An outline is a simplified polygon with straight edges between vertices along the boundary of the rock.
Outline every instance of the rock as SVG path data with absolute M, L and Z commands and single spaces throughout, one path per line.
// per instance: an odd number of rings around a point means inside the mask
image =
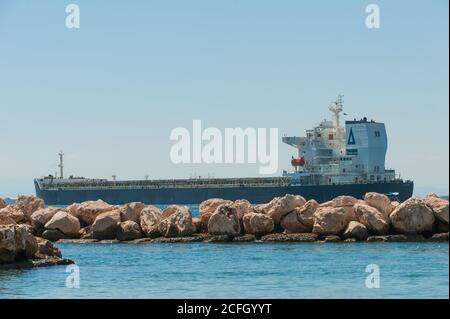
M 273 219 L 275 224 L 279 225 L 282 217 L 293 211 L 296 208 L 305 205 L 306 201 L 302 196 L 288 194 L 283 197 L 278 197 L 274 198 L 271 202 L 265 205 L 262 209 L 264 213 Z
M 34 196 L 24 196 L 22 195 L 18 197 L 14 206 L 19 210 L 23 212 L 28 219 L 35 211 L 44 208 L 44 201 L 41 199 Z
M 0 264 L 0 269 L 6 270 L 11 269 L 25 269 L 45 267 L 52 266 L 57 266 L 75 264 L 72 260 L 64 258 L 54 257 L 50 257 L 42 259 L 23 260 L 25 261 L 16 262 L 8 264 Z
M 211 216 L 208 223 L 208 233 L 212 235 L 220 235 L 235 236 L 239 235 L 241 230 L 240 223 L 237 212 L 237 209 L 231 204 L 224 204 L 219 206 L 216 210 Z
M 367 240 L 369 242 L 422 242 L 426 239 L 423 236 L 398 234 L 396 235 L 372 236 L 368 237 Z
M 163 210 L 161 217 L 159 225 L 159 230 L 162 236 L 167 237 L 182 237 L 189 236 L 193 234 L 195 230 L 194 226 L 192 222 L 192 216 L 189 208 L 185 206 L 172 205 Z
M 336 208 L 332 207 L 319 207 L 314 214 L 314 223 L 312 232 L 319 235 L 335 235 L 341 233 L 345 228 L 349 222 L 349 218 L 345 209 L 346 208 L 340 207 Z
M 365 225 L 361 223 L 355 221 L 351 221 L 344 232 L 343 236 L 346 238 L 354 238 L 359 240 L 363 240 L 368 237 L 367 236 L 367 229 Z
M 344 196 L 339 196 L 333 199 L 332 202 L 332 206 L 335 207 L 353 207 L 358 201 L 355 197 L 343 195 Z
M 449 232 L 449 224 L 436 219 L 435 224 L 435 228 L 433 232 L 436 233 L 442 233 Z
M 371 206 L 362 204 L 356 204 L 354 207 L 355 213 L 358 221 L 364 225 L 370 233 L 378 235 L 384 235 L 388 233 L 390 228 L 390 221 L 388 217 L 382 213 L 377 209 Z
M 448 225 L 449 223 L 449 201 L 443 199 L 438 197 L 435 193 L 430 193 L 426 195 L 425 201 L 426 205 L 431 208 L 434 214 L 435 218 L 444 223 Z
M 93 236 L 92 225 L 91 225 L 80 229 L 79 234 L 79 238 L 84 239 L 93 239 Z
M 5 263 L 11 263 L 17 261 L 26 260 L 34 257 L 38 249 L 37 239 L 27 231 L 27 228 L 22 225 L 11 225 L 5 226 L 1 225 L 0 228 L 0 264 Z
M 329 201 L 319 204 L 319 207 L 333 207 L 333 200 Z
M 314 242 L 318 240 L 318 236 L 315 234 L 310 233 L 292 234 L 277 233 L 275 234 L 269 234 L 261 237 L 261 241 L 266 242 Z
M 185 237 L 161 237 L 154 239 L 151 240 L 151 243 L 185 243 L 198 242 L 203 240 L 201 237 L 189 236 Z
M 59 211 L 63 210 L 59 208 L 44 208 L 36 211 L 30 216 L 31 222 L 31 224 L 33 228 L 33 234 L 37 235 L 41 235 L 45 229 L 45 224 L 49 222 L 54 215 Z
M 89 201 L 81 203 L 77 203 L 70 205 L 67 209 L 68 212 L 79 219 L 81 223 L 87 226 L 93 224 L 98 215 L 107 212 L 112 211 L 117 209 L 113 205 L 108 204 L 101 200 L 96 201 Z
M 247 214 L 253 212 L 253 208 L 251 204 L 248 200 L 242 199 L 234 202 L 232 205 L 236 208 L 237 212 L 238 218 L 241 219 Z
M 433 235 L 429 240 L 429 241 L 436 242 L 442 242 L 449 241 L 449 233 L 447 232 L 445 233 L 438 233 Z
M 2 209 L 6 207 L 7 207 L 7 203 L 1 198 L 0 199 L 0 209 Z
M 342 240 L 339 236 L 335 235 L 329 235 L 325 237 L 324 241 L 327 242 L 341 242 Z
M 254 242 L 256 240 L 256 236 L 251 234 L 246 234 L 244 235 L 235 237 L 231 240 L 234 242 Z
M 274 230 L 274 223 L 273 219 L 266 215 L 258 213 L 248 213 L 243 216 L 243 223 L 244 229 L 247 234 L 260 235 L 264 235 L 270 233 Z
M 159 229 L 159 225 L 162 213 L 160 209 L 154 206 L 150 205 L 141 210 L 140 217 L 140 225 L 142 230 L 146 237 L 151 238 L 155 238 L 161 236 Z
M 23 212 L 16 207 L 12 205 L 9 205 L 1 209 L 0 210 L 0 219 L 2 215 L 3 216 L 6 216 L 13 220 L 14 220 L 15 223 L 22 223 L 27 221 L 28 219 Z
M 67 235 L 56 229 L 46 229 L 42 234 L 42 238 L 46 239 L 50 241 L 55 242 L 62 239 L 66 239 L 68 238 Z
M 414 233 L 431 232 L 435 221 L 434 212 L 428 207 L 424 201 L 418 198 L 410 198 L 398 206 L 390 215 L 390 219 L 395 230 L 401 233 Z
M 230 242 L 232 241 L 234 237 L 233 236 L 225 235 L 212 235 L 204 239 L 204 242 L 208 243 L 221 242 Z
M 11 218 L 8 215 L 4 214 L 0 214 L 0 225 L 13 225 L 17 223 Z
M 375 208 L 382 213 L 385 217 L 389 217 L 389 216 L 392 211 L 394 207 L 392 204 L 390 199 L 386 195 L 377 193 L 375 192 L 370 192 L 365 194 L 364 201 L 367 205 Z
M 53 245 L 53 243 L 48 240 L 44 239 L 45 238 L 36 237 L 38 246 L 36 257 L 43 259 L 46 258 L 52 258 L 50 257 L 57 258 L 62 258 L 61 251 Z
M 201 218 L 192 218 L 192 222 L 194 226 L 194 233 L 201 233 L 203 230 L 202 222 Z
M 51 229 L 58 230 L 69 237 L 77 237 L 79 233 L 80 229 L 80 223 L 78 219 L 72 215 L 64 211 L 60 211 L 55 213 L 53 217 L 43 226 L 47 229 Z
M 217 198 L 213 198 L 202 202 L 199 206 L 199 212 L 201 216 L 202 223 L 204 231 L 207 231 L 208 227 L 208 223 L 211 216 L 216 210 L 220 205 L 227 204 L 231 205 L 234 203 L 231 201 Z
M 92 225 L 92 233 L 94 239 L 103 240 L 114 239 L 116 236 L 117 225 L 121 222 L 120 210 L 113 210 L 115 211 L 110 211 L 99 214 L 94 221 Z
M 140 226 L 136 222 L 129 220 L 122 222 L 118 225 L 116 235 L 118 240 L 123 241 L 128 241 L 138 239 L 142 237 L 142 232 Z
M 144 204 L 140 202 L 132 202 L 134 203 L 129 203 L 124 205 L 120 207 L 121 219 L 122 222 L 128 221 L 132 221 L 136 223 L 140 223 L 140 217 L 141 211 L 145 208 L 145 204 Z
M 308 233 L 312 232 L 314 221 L 314 214 L 317 209 L 320 205 L 314 200 L 309 200 L 304 206 L 298 207 L 288 214 L 282 218 L 280 223 L 282 228 L 284 229 L 286 233 Z

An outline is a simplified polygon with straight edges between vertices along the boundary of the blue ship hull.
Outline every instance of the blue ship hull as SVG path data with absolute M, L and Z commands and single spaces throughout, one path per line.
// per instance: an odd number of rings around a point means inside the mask
M 47 205 L 69 205 L 73 203 L 100 199 L 115 206 L 131 202 L 142 202 L 146 204 L 158 204 L 162 205 L 173 204 L 198 204 L 205 200 L 212 198 L 220 198 L 232 200 L 245 199 L 254 204 L 265 203 L 276 197 L 288 194 L 302 195 L 307 200 L 314 199 L 322 203 L 340 195 L 349 195 L 358 198 L 363 198 L 366 192 L 391 193 L 397 193 L 398 200 L 403 201 L 412 196 L 414 186 L 412 181 L 400 182 L 391 182 L 360 184 L 327 185 L 307 186 L 291 186 L 257 187 L 187 188 L 131 189 L 103 189 L 69 190 L 60 189 L 56 190 L 49 190 L 41 189 L 35 181 L 36 196 L 43 199 Z

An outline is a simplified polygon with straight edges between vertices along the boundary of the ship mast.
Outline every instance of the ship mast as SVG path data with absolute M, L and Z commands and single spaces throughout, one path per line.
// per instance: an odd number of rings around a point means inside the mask
M 334 115 L 335 123 L 337 130 L 340 126 L 340 117 L 339 113 L 343 111 L 343 95 L 338 95 L 338 97 L 336 101 L 332 103 L 329 107 L 329 109 Z
M 64 167 L 63 160 L 64 154 L 62 151 L 58 154 L 60 159 L 60 164 L 58 166 L 60 169 L 60 179 L 63 179 L 64 177 Z

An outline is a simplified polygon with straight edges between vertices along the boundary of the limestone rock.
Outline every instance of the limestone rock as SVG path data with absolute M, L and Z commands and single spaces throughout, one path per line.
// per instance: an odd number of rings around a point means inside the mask
M 128 241 L 138 239 L 142 237 L 142 232 L 140 227 L 139 224 L 133 221 L 129 220 L 122 222 L 118 224 L 116 235 L 118 240 L 123 241 Z
M 216 198 L 212 198 L 202 202 L 199 206 L 199 213 L 200 213 L 204 231 L 205 230 L 207 230 L 207 226 L 210 218 L 211 216 L 216 210 L 220 205 L 227 204 L 232 205 L 233 201 Z
M 134 203 L 129 203 L 124 205 L 120 207 L 121 218 L 122 222 L 127 221 L 132 221 L 136 223 L 140 223 L 140 217 L 141 211 L 145 208 L 145 204 L 144 204 L 140 202 L 132 202 Z
M 257 213 L 248 213 L 243 216 L 243 223 L 244 229 L 247 234 L 260 235 L 271 233 L 274 229 L 274 221 L 268 216 L 263 214 Z
M 280 225 L 281 218 L 291 212 L 298 207 L 305 205 L 306 201 L 302 196 L 288 194 L 282 197 L 276 197 L 270 202 L 261 208 L 267 215 L 273 219 L 276 225 Z
M 253 212 L 253 208 L 251 204 L 248 200 L 242 199 L 234 202 L 233 205 L 236 209 L 237 210 L 238 218 L 241 219 L 247 214 Z
M 77 237 L 80 230 L 80 224 L 78 219 L 72 215 L 64 211 L 60 211 L 55 213 L 51 219 L 43 226 L 47 229 L 55 229 L 60 230 L 64 234 L 70 237 Z
M 36 235 L 41 235 L 42 233 L 45 229 L 45 224 L 49 222 L 54 215 L 59 211 L 62 209 L 58 208 L 44 208 L 36 211 L 30 216 L 31 222 L 31 224 L 33 228 L 33 233 Z
M 407 234 L 410 233 L 414 233 L 431 232 L 435 221 L 434 212 L 428 207 L 424 201 L 418 198 L 411 198 L 399 205 L 390 215 L 390 219 L 396 231 Z
M 38 249 L 37 239 L 27 231 L 27 228 L 22 225 L 7 225 L 9 226 L 0 225 L 0 264 L 5 263 L 11 263 L 15 261 L 20 261 L 28 259 L 33 258 L 36 253 Z
M 2 209 L 6 207 L 7 205 L 7 204 L 1 197 L 0 200 L 0 209 Z
M 269 234 L 261 237 L 261 241 L 264 242 L 314 242 L 318 240 L 318 236 L 319 235 L 310 233 L 292 234 L 277 233 L 275 234 Z
M 161 217 L 159 225 L 159 230 L 163 237 L 182 237 L 189 236 L 193 234 L 195 230 L 194 226 L 192 222 L 192 216 L 189 208 L 185 206 L 172 205 L 163 210 Z
M 354 207 L 356 216 L 360 223 L 362 223 L 367 228 L 370 233 L 380 235 L 384 235 L 388 233 L 390 228 L 390 221 L 388 217 L 377 209 L 371 206 L 367 205 L 360 204 L 356 204 Z
M 346 208 L 340 207 L 336 208 L 332 207 L 319 207 L 314 214 L 314 223 L 312 232 L 319 235 L 335 235 L 341 233 L 345 228 L 349 221 L 349 218 L 345 209 Z
M 291 212 L 282 218 L 280 223 L 282 228 L 288 233 L 308 233 L 312 232 L 314 221 L 314 214 L 317 209 L 320 205 L 314 200 L 309 200 L 305 205 L 296 208 Z
M 99 214 L 94 221 L 92 225 L 92 233 L 94 239 L 103 240 L 114 239 L 116 236 L 117 225 L 121 222 L 120 211 L 118 210 L 114 210 Z
M 12 225 L 17 223 L 11 218 L 8 215 L 4 214 L 0 214 L 0 225 Z
M 101 200 L 96 201 L 89 201 L 81 203 L 77 203 L 70 205 L 67 209 L 68 212 L 78 218 L 80 222 L 86 225 L 91 225 L 95 220 L 97 216 L 103 213 L 115 210 L 117 209 L 113 206 L 108 204 Z
M 211 216 L 208 222 L 208 233 L 212 235 L 220 235 L 235 236 L 239 235 L 241 229 L 240 225 L 240 221 L 238 217 L 237 209 L 231 204 L 224 204 L 219 206 L 216 210 Z
M 16 206 L 12 205 L 8 205 L 0 210 L 0 219 L 2 215 L 3 216 L 6 216 L 12 219 L 16 223 L 22 223 L 27 221 L 28 219 L 26 215 L 19 209 Z
M 364 200 L 367 205 L 375 208 L 387 217 L 389 217 L 389 216 L 392 211 L 394 207 L 394 205 L 392 205 L 391 201 L 388 196 L 379 193 L 373 192 L 369 192 L 365 194 Z
M 434 214 L 435 218 L 444 223 L 449 224 L 449 202 L 450 201 L 439 198 L 436 194 L 432 193 L 430 193 L 426 196 L 425 201 L 426 205 L 431 208 Z
M 42 234 L 42 238 L 46 239 L 52 242 L 55 242 L 62 239 L 66 239 L 69 237 L 63 233 L 59 230 L 55 229 L 46 229 Z
M 19 210 L 23 212 L 28 219 L 36 210 L 44 208 L 44 201 L 41 199 L 34 196 L 24 196 L 22 195 L 18 197 L 14 206 Z
M 154 206 L 150 205 L 141 210 L 140 217 L 140 225 L 143 232 L 148 238 L 155 238 L 161 236 L 159 229 L 159 225 L 162 213 L 160 209 Z
M 58 248 L 53 245 L 53 243 L 48 240 L 44 239 L 45 238 L 36 237 L 37 242 L 38 246 L 36 257 L 43 259 L 52 257 L 56 257 L 60 258 L 62 257 L 61 252 Z
M 355 221 L 351 221 L 344 232 L 343 236 L 346 238 L 354 238 L 360 240 L 367 238 L 367 229 L 365 225 L 361 223 Z

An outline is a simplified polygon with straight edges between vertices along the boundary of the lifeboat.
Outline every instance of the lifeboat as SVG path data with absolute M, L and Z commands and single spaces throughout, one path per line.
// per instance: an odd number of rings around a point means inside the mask
M 293 158 L 291 161 L 291 165 L 295 167 L 304 166 L 305 164 L 305 160 L 303 156 L 301 157 Z

